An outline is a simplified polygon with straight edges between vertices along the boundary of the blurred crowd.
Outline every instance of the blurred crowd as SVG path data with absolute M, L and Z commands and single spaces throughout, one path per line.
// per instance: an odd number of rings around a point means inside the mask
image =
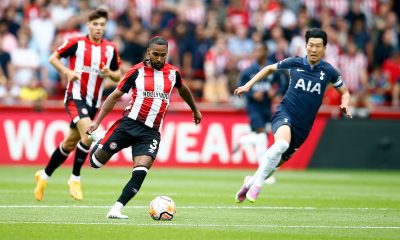
M 155 35 L 162 35 L 169 40 L 169 62 L 181 68 L 185 80 L 194 93 L 197 100 L 213 104 L 233 102 L 232 94 L 237 84 L 239 73 L 254 61 L 256 43 L 263 43 L 268 47 L 270 64 L 290 56 L 305 56 L 305 31 L 312 27 L 320 27 L 328 33 L 328 44 L 325 59 L 341 71 L 344 80 L 353 97 L 353 104 L 360 107 L 399 106 L 400 64 L 400 36 L 399 32 L 400 1 L 392 0 L 145 0 L 2 0 L 0 4 L 0 102 L 9 102 L 17 99 L 25 101 L 41 101 L 45 99 L 63 99 L 66 83 L 66 79 L 58 74 L 48 61 L 49 55 L 69 37 L 86 34 L 87 13 L 95 7 L 103 7 L 109 10 L 109 18 L 105 38 L 116 43 L 123 61 L 122 71 L 144 59 L 148 40 Z M 331 105 L 340 103 L 339 95 L 329 87 L 323 104 Z M 116 86 L 107 82 L 106 89 L 110 92 Z

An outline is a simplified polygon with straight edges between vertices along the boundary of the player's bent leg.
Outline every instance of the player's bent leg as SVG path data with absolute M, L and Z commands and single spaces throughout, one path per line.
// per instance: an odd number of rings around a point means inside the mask
M 97 142 L 93 147 L 90 154 L 89 158 L 90 164 L 92 168 L 100 168 L 108 162 L 109 160 L 113 155 L 112 153 L 109 153 L 100 148 L 99 147 L 99 142 Z
M 267 150 L 267 154 L 266 160 L 262 161 L 260 165 L 254 178 L 254 184 L 250 188 L 246 195 L 246 197 L 250 202 L 254 202 L 257 198 L 261 190 L 265 180 L 269 177 L 275 172 L 278 165 L 281 159 L 283 153 L 289 148 L 289 143 L 284 140 L 278 140 Z
M 103 164 L 99 162 L 97 158 L 95 157 L 95 153 L 97 150 L 99 146 L 99 144 L 97 141 L 93 147 L 92 147 L 89 157 L 89 161 L 92 168 L 99 168 L 103 166 Z
M 122 191 L 122 192 L 117 201 L 106 216 L 107 218 L 126 219 L 129 217 L 121 213 L 123 207 L 137 194 L 140 189 L 143 182 L 154 160 L 151 156 L 147 156 L 143 155 L 144 156 L 137 156 L 134 158 L 135 166 L 133 169 L 131 178 L 125 186 Z

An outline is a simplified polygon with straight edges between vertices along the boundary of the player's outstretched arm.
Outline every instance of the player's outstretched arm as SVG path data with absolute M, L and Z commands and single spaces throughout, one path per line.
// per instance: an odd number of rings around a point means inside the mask
M 193 122 L 197 125 L 201 122 L 202 116 L 195 103 L 191 92 L 190 90 L 184 82 L 182 85 L 182 87 L 178 88 L 178 91 L 183 100 L 188 104 L 191 109 L 193 113 Z
M 341 86 L 340 88 L 337 88 L 337 90 L 341 95 L 341 102 L 340 109 L 343 114 L 348 118 L 352 118 L 351 112 L 350 105 L 351 96 L 348 90 L 345 86 Z
M 124 92 L 121 91 L 117 89 L 115 89 L 106 99 L 101 108 L 98 116 L 88 128 L 86 133 L 89 135 L 94 131 L 97 129 L 101 122 L 108 113 L 112 110 L 115 105 L 120 99 L 124 93 Z
M 277 70 L 277 64 L 273 64 L 265 67 L 260 71 L 251 79 L 244 85 L 239 87 L 236 90 L 235 88 L 234 94 L 240 96 L 248 92 L 253 85 L 259 81 L 265 78 Z

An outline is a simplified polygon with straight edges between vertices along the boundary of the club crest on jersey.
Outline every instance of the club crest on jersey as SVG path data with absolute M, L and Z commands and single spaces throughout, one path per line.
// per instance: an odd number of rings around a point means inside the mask
M 115 150 L 117 147 L 117 143 L 116 142 L 112 142 L 109 144 L 109 148 L 112 150 Z
M 82 114 L 87 115 L 88 114 L 88 110 L 86 108 L 82 108 L 81 110 Z
M 174 82 L 176 78 L 175 70 L 170 70 L 170 72 L 168 76 L 168 79 L 172 82 Z
M 105 53 L 106 58 L 109 59 L 112 55 L 113 53 L 111 49 L 107 49 Z
M 320 80 L 323 80 L 324 78 L 325 73 L 322 71 L 320 73 Z
M 309 92 L 311 93 L 316 92 L 320 95 L 321 93 L 321 84 L 317 82 L 317 83 L 313 85 L 312 81 L 308 81 L 307 84 L 303 78 L 300 78 L 297 82 L 294 88 L 297 89 L 303 89 L 301 90 Z

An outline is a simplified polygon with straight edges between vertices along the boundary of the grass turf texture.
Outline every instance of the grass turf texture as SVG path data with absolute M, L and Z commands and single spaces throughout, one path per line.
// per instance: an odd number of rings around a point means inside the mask
M 248 170 L 178 169 L 153 169 L 149 172 L 140 192 L 126 207 L 124 212 L 131 218 L 127 220 L 111 220 L 104 217 L 119 195 L 131 172 L 129 168 L 103 168 L 99 170 L 83 169 L 82 183 L 84 194 L 84 201 L 75 201 L 69 196 L 67 182 L 71 168 L 61 168 L 54 173 L 46 189 L 44 201 L 36 202 L 33 196 L 35 167 L 2 167 L 0 170 L 0 239 L 185 239 L 297 239 L 400 239 L 400 171 L 345 171 L 331 170 L 281 171 L 277 173 L 278 182 L 273 185 L 266 185 L 257 202 L 253 204 L 246 202 L 239 204 L 234 203 L 234 195 L 241 185 L 245 175 L 253 172 Z M 172 198 L 177 206 L 177 213 L 172 221 L 163 222 L 151 220 L 148 211 L 148 204 L 156 195 L 166 195 Z

